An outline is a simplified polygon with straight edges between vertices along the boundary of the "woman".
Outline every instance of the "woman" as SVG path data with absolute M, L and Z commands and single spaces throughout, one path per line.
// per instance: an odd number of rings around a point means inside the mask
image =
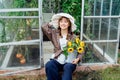
M 63 47 L 65 47 L 67 43 L 68 40 L 71 40 L 75 38 L 75 34 L 74 36 L 73 32 L 76 28 L 76 26 L 74 22 L 75 21 L 73 17 L 70 15 L 66 13 L 60 13 L 53 15 L 53 16 L 50 23 L 48 23 L 42 26 L 42 31 L 43 29 L 44 34 L 46 34 L 49 39 L 50 39 L 54 46 L 54 55 L 52 55 L 51 60 L 46 63 L 45 68 L 47 79 L 48 80 L 61 80 L 62 77 L 62 80 L 72 80 L 72 74 L 73 72 L 76 68 L 76 64 L 81 60 L 82 56 L 81 54 L 77 55 L 76 55 L 72 53 L 70 54 L 66 57 L 63 53 Z M 61 76 L 58 74 L 62 71 L 63 71 L 62 76 Z

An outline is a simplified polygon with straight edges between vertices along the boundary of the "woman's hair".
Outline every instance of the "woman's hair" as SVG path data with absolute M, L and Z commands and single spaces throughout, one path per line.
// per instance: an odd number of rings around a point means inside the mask
M 68 34 L 73 34 L 72 31 L 71 23 L 69 19 L 69 18 L 63 16 L 63 17 L 60 18 L 58 22 L 59 25 L 59 23 L 62 19 L 62 18 L 66 18 L 69 23 L 68 32 Z M 60 26 L 58 26 L 59 34 L 62 38 L 61 32 L 61 30 Z M 68 38 L 68 35 L 67 36 Z

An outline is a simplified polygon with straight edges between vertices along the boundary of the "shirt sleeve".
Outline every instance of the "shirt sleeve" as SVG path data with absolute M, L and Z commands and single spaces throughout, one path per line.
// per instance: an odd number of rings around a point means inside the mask
M 52 33 L 51 25 L 48 24 L 50 23 L 46 23 L 42 25 L 42 29 L 43 33 L 48 37 L 49 41 L 50 39 L 51 41 L 52 37 L 51 31 Z

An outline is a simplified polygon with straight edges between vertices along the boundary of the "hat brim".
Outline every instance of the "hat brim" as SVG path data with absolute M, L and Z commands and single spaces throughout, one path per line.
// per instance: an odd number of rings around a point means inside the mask
M 53 15 L 50 23 L 50 24 L 54 26 L 52 27 L 55 27 L 57 30 L 58 26 L 58 22 L 60 18 L 64 16 L 65 17 L 66 17 L 70 20 L 72 29 L 72 31 L 75 31 L 76 30 L 76 26 L 74 22 L 75 22 L 75 19 L 70 15 L 66 13 L 60 13 Z

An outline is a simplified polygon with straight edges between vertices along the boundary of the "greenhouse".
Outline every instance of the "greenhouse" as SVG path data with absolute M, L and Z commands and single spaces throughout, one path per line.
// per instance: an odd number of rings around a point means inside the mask
M 106 64 L 117 64 L 118 50 L 119 45 L 120 17 L 120 0 L 80 0 L 82 1 L 76 0 L 65 0 L 63 3 L 63 0 L 10 0 L 0 0 L 0 69 L 3 70 L 14 70 L 4 74 L 0 74 L 1 75 L 3 75 L 15 73 L 22 71 L 24 71 L 36 69 L 43 67 L 47 58 L 48 61 L 49 57 L 51 56 L 46 53 L 49 52 L 53 53 L 47 49 L 52 49 L 52 47 L 51 42 L 50 45 L 49 45 L 49 41 L 44 35 L 41 30 L 41 25 L 44 23 L 49 22 L 51 18 L 55 13 L 64 12 L 69 13 L 74 16 L 76 20 L 77 28 L 76 32 L 80 37 L 80 39 L 84 41 L 86 44 L 85 54 L 81 63 L 79 63 L 83 65 Z M 46 44 L 48 46 L 43 46 Z M 50 46 L 51 45 L 51 48 L 47 47 Z

